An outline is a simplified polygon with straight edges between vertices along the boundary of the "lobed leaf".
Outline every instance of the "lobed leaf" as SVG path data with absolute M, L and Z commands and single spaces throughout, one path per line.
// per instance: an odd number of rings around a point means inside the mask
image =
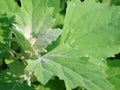
M 16 14 L 15 24 L 13 24 L 15 28 L 16 31 L 22 34 L 25 38 L 26 39 L 30 42 L 30 44 L 34 46 L 34 45 L 39 47 L 40 48 L 36 48 L 41 51 L 42 51 L 41 48 L 44 48 L 50 43 L 57 38 L 60 34 L 60 30 L 57 30 L 55 31 L 51 29 L 52 27 L 52 23 L 53 25 L 54 19 L 52 17 L 52 13 L 53 9 L 52 8 L 48 8 L 47 5 L 47 0 L 36 0 L 38 1 L 33 0 L 29 1 L 30 0 L 21 0 L 21 8 L 20 12 Z M 54 36 L 50 34 L 48 35 L 50 36 L 45 38 L 51 41 L 48 42 L 44 41 L 43 42 L 44 35 L 45 37 L 47 32 L 48 33 L 49 31 L 54 33 L 55 32 L 56 32 L 56 36 Z M 22 42 L 21 40 L 17 39 L 16 41 Z M 42 40 L 39 39 L 42 38 Z M 48 37 L 53 37 L 51 38 Z
M 73 1 L 68 3 L 68 6 L 65 20 L 64 24 L 64 28 L 62 36 L 62 39 L 61 43 L 65 44 L 69 44 L 70 46 L 74 48 L 79 49 L 82 55 L 87 55 L 96 57 L 100 58 L 104 58 L 112 56 L 114 56 L 114 54 L 119 52 L 120 50 L 119 36 L 120 34 L 120 28 L 119 23 L 120 25 L 120 19 L 119 6 L 112 6 L 105 4 L 97 3 L 93 0 L 86 0 L 83 2 L 78 1 L 80 0 L 73 0 Z
M 84 87 L 88 89 L 89 90 L 96 90 L 107 89 L 111 90 L 111 84 L 105 79 L 105 75 L 101 68 L 97 68 L 101 66 L 100 64 L 101 64 L 104 66 L 104 62 L 103 65 L 100 60 L 99 63 L 99 64 L 93 64 L 93 62 L 91 62 L 90 58 L 85 56 L 80 56 L 80 54 L 79 50 L 77 50 L 68 46 L 62 46 L 60 47 L 58 49 L 58 47 L 51 52 L 50 52 L 44 56 L 36 60 L 30 60 L 28 61 L 28 65 L 26 69 L 27 70 L 34 71 L 34 73 L 37 78 L 42 84 L 46 84 L 50 78 L 51 79 L 53 76 L 57 76 L 61 79 L 65 81 L 66 86 L 67 90 L 71 90 L 71 88 L 76 88 L 78 86 Z M 96 62 L 96 59 L 95 60 Z
M 63 33 L 61 39 L 61 44 L 56 48 L 50 52 L 43 56 L 33 61 L 31 60 L 28 61 L 28 65 L 26 69 L 32 71 L 34 71 L 34 73 L 37 78 L 42 84 L 46 84 L 50 78 L 51 79 L 53 76 L 57 76 L 61 79 L 65 81 L 65 83 L 67 90 L 70 90 L 78 86 L 83 87 L 89 90 L 112 90 L 113 87 L 107 79 L 104 71 L 106 70 L 105 68 L 105 64 L 104 62 L 106 57 L 112 56 L 120 51 L 120 45 L 119 41 L 120 29 L 119 25 L 120 23 L 119 10 L 120 6 L 110 6 L 107 4 L 103 4 L 97 3 L 93 0 L 86 0 L 82 2 L 78 0 L 73 0 L 69 2 L 68 3 L 67 12 L 65 18 Z

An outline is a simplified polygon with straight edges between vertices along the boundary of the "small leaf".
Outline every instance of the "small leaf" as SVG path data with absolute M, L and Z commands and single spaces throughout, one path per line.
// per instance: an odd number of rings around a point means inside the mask
M 53 14 L 55 15 L 60 12 L 60 5 L 62 1 L 58 0 L 53 1 L 55 0 L 48 0 L 48 6 L 50 7 L 54 7 L 54 10 Z
M 23 62 L 21 62 L 18 60 L 5 60 L 6 63 L 9 68 L 10 72 L 16 76 L 19 77 L 24 74 L 25 70 L 24 72 L 25 64 L 24 66 Z

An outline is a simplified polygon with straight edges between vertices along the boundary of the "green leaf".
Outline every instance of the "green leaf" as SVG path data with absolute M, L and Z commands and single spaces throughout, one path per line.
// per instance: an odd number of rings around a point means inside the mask
M 0 82 L 0 89 L 3 90 L 22 90 L 20 89 L 25 90 L 35 90 L 31 87 L 30 87 L 23 83 L 19 83 L 15 82 L 10 83 Z
M 14 76 L 14 73 L 13 75 L 9 69 L 5 69 L 7 70 L 2 70 L 0 73 L 0 82 L 7 82 L 5 83 L 9 82 L 12 83 L 10 82 L 15 82 L 21 78 Z
M 44 51 L 44 48 L 46 48 L 48 44 L 51 44 L 53 40 L 55 41 L 57 37 L 61 34 L 61 30 L 59 29 L 55 30 L 49 30 L 44 34 L 40 36 L 39 37 L 36 42 L 34 46 L 36 49 L 38 48 L 43 51 Z
M 97 64 L 93 64 L 92 60 L 88 57 L 86 57 L 80 56 L 80 52 L 77 50 L 68 46 L 63 46 L 59 47 L 58 49 L 58 47 L 51 52 L 42 57 L 37 60 L 30 60 L 28 61 L 28 65 L 26 69 L 32 71 L 34 71 L 34 73 L 37 78 L 42 84 L 46 84 L 50 78 L 51 79 L 53 76 L 57 76 L 61 79 L 65 81 L 65 83 L 67 90 L 71 90 L 71 88 L 74 88 L 78 86 L 84 87 L 88 89 L 89 90 L 96 90 L 107 89 L 111 90 L 111 84 L 105 79 L 105 75 L 101 68 L 99 68 L 103 65 L 104 67 L 104 62 L 102 65 L 101 61 L 95 60 Z
M 22 90 L 20 89 L 25 90 L 34 90 L 34 89 L 26 84 L 23 83 L 24 80 L 20 77 L 24 74 L 24 67 L 25 67 L 22 62 L 21 62 L 17 60 L 16 61 L 12 60 L 6 60 L 7 66 L 10 67 L 5 70 L 2 70 L 0 73 L 0 89 L 3 90 Z
M 56 1 L 52 0 L 48 0 L 48 6 L 50 7 L 54 7 L 54 11 L 53 14 L 55 15 L 60 12 L 60 5 L 61 1 L 59 0 L 54 0 Z
M 24 63 L 18 60 L 5 60 L 6 63 L 9 68 L 9 71 L 13 74 L 15 74 L 13 75 L 19 77 L 25 73 L 24 69 L 25 67 L 25 65 L 23 64 Z
M 120 0 L 111 0 L 112 4 L 119 5 L 120 5 Z
M 10 52 L 9 54 L 10 50 L 9 52 L 9 45 L 10 47 L 9 43 L 11 40 L 10 35 L 11 29 L 10 31 L 11 25 L 12 21 L 13 23 L 14 17 L 15 12 L 17 12 L 19 7 L 18 6 L 16 2 L 14 1 L 16 0 L 1 0 L 0 3 L 0 58 L 6 58 L 10 57 Z
M 119 90 L 120 88 L 120 60 L 108 60 L 107 63 L 108 61 L 108 66 L 109 66 L 107 71 L 108 77 L 108 79 L 114 86 L 113 90 Z
M 5 14 L 6 13 L 8 17 L 12 17 L 10 16 L 14 15 L 14 13 L 18 11 L 18 6 L 16 2 L 14 1 L 16 0 L 0 0 L 0 14 Z
M 10 36 L 9 38 L 10 34 L 11 22 L 13 22 L 14 18 L 15 11 L 16 13 L 18 10 L 18 6 L 16 2 L 14 1 L 16 0 L 0 0 L 0 58 L 6 58 L 10 57 L 9 49 L 9 45 L 8 45 L 10 41 Z
M 25 65 L 23 63 L 17 60 L 5 60 L 5 62 L 7 65 L 7 69 L 1 71 L 0 74 L 0 82 L 7 82 L 5 83 L 10 82 L 20 82 L 25 81 L 20 77 L 26 72 L 24 71 Z
M 14 29 L 12 29 L 12 33 L 10 33 L 15 35 L 16 36 L 11 39 L 19 45 L 17 46 L 20 46 L 23 51 L 22 53 L 23 53 L 26 58 L 26 53 L 29 52 L 30 52 L 31 55 L 35 55 L 35 52 L 32 46 L 29 41 L 24 37 L 26 36 L 23 36 L 23 34 L 19 32 Z
M 80 0 L 73 0 L 73 1 L 68 3 L 68 6 L 64 24 L 64 28 L 62 36 L 62 40 L 61 43 L 64 44 L 68 44 L 69 46 L 79 50 L 81 53 L 81 55 L 85 55 L 92 56 L 100 58 L 104 58 L 112 56 L 114 56 L 114 54 L 119 52 L 120 50 L 119 36 L 120 34 L 120 25 L 119 27 L 120 21 L 120 15 L 119 10 L 120 12 L 120 7 L 118 6 L 113 6 L 106 4 L 96 3 L 95 0 L 86 0 L 83 2 L 78 1 Z
M 65 2 L 66 1 L 56 0 L 48 0 L 48 5 L 49 7 L 53 7 L 54 8 L 53 12 L 53 16 L 55 19 L 55 23 L 54 21 L 53 27 L 57 27 L 62 28 L 64 20 L 64 14 L 63 16 L 61 12 L 65 13 L 64 8 L 65 10 L 65 4 L 64 6 Z
M 101 3 L 106 3 L 110 4 L 112 3 L 110 2 L 114 0 L 101 0 L 103 2 Z
M 86 0 L 82 2 L 78 0 L 72 0 L 72 1 L 68 3 L 67 11 L 65 19 L 63 32 L 61 40 L 61 44 L 56 48 L 50 52 L 43 56 L 35 60 L 28 60 L 28 65 L 26 69 L 32 71 L 34 71 L 34 73 L 37 78 L 42 84 L 46 84 L 50 78 L 51 79 L 54 75 L 65 81 L 65 83 L 67 90 L 70 90 L 78 86 L 83 87 L 89 90 L 112 90 L 113 87 L 107 79 L 104 71 L 106 70 L 105 67 L 105 58 L 112 56 L 120 51 L 119 34 L 120 36 L 120 28 L 119 23 L 120 25 L 119 9 L 120 7 L 114 6 L 110 6 L 107 4 L 103 4 L 97 3 L 93 0 Z
M 15 23 L 13 24 L 15 28 L 15 30 L 25 37 L 25 39 L 20 39 L 22 40 L 17 39 L 16 41 L 18 41 L 20 43 L 26 39 L 30 42 L 31 45 L 32 46 L 33 46 L 37 43 L 38 43 L 37 46 L 38 44 L 40 48 L 34 49 L 38 51 L 41 50 L 42 52 L 41 48 L 45 48 L 45 47 L 59 36 L 61 31 L 60 30 L 56 30 L 56 31 L 51 29 L 52 25 L 54 21 L 54 19 L 52 17 L 52 13 L 53 9 L 52 8 L 48 8 L 47 5 L 47 0 L 36 0 L 38 1 L 33 0 L 29 1 L 30 0 L 21 0 L 21 5 L 22 5 L 20 9 L 20 12 L 16 14 Z M 49 40 L 46 40 L 44 38 L 44 36 L 49 35 L 47 34 L 48 32 L 55 33 L 55 35 L 49 34 L 50 35 L 47 37 L 45 38 Z M 29 48 L 30 46 L 30 45 L 28 46 Z M 47 41 L 50 40 L 49 42 Z M 24 14 L 24 18 L 23 16 Z M 17 35 L 16 36 L 17 38 Z M 40 39 L 41 38 L 43 39 Z
M 102 0 L 103 3 L 107 3 L 116 5 L 120 5 L 120 0 Z
M 7 15 L 2 14 L 4 15 L 0 14 L 0 58 L 5 58 L 9 57 L 8 45 L 9 39 L 10 30 L 9 27 L 9 18 L 8 20 Z

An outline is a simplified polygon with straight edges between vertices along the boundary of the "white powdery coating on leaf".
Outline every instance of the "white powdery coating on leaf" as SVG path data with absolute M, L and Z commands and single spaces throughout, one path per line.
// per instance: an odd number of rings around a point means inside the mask
M 31 37 L 32 30 L 31 29 L 28 25 L 27 27 L 26 25 L 25 30 L 23 30 L 24 32 L 23 33 L 26 38 L 26 39 L 30 39 Z
M 34 44 L 36 41 L 36 40 L 37 39 L 33 38 L 32 33 L 32 31 L 30 27 L 28 26 L 26 26 L 24 32 L 23 33 L 26 39 L 29 40 L 29 41 L 33 46 Z

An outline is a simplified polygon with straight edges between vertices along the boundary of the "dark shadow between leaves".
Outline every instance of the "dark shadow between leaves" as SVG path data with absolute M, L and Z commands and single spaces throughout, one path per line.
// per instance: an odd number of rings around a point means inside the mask
M 64 81 L 62 80 L 58 80 L 60 79 L 56 77 L 52 79 L 45 85 L 39 84 L 41 83 L 37 81 L 33 82 L 33 86 L 37 86 L 37 90 L 44 90 L 45 88 L 49 88 L 51 90 L 59 90 L 57 89 L 62 90 L 66 90 L 65 87 Z

